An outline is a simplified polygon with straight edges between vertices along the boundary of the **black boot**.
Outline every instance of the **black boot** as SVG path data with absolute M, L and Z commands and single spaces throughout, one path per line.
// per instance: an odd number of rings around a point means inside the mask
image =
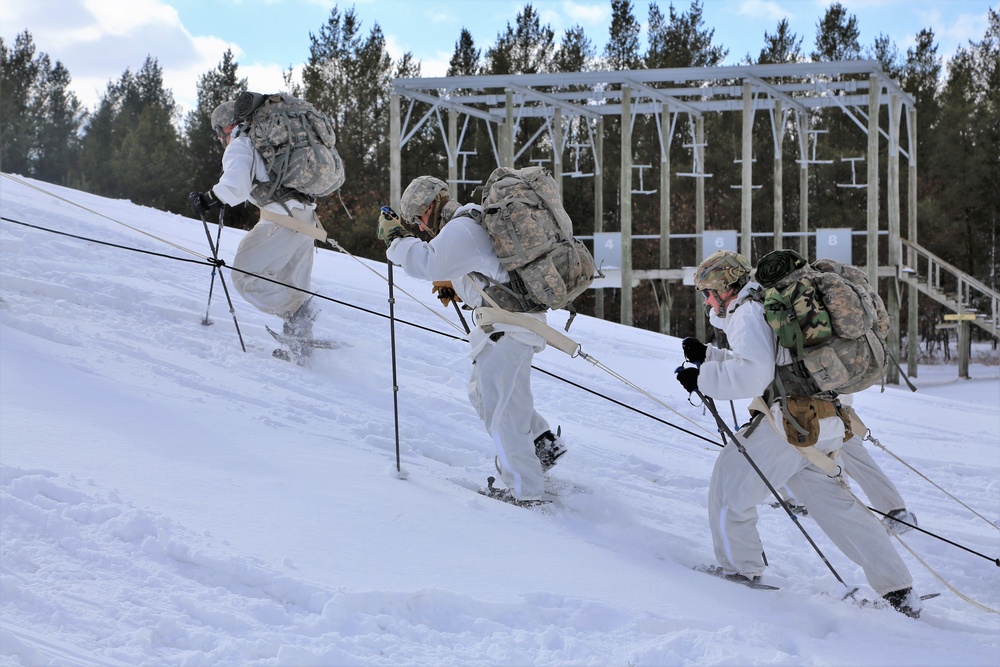
M 559 458 L 567 452 L 567 448 L 562 442 L 560 437 L 561 433 L 561 429 L 559 429 L 559 434 L 555 435 L 550 431 L 546 431 L 537 438 L 534 443 L 535 445 L 536 455 L 540 461 L 543 472 L 546 472 L 553 467 L 557 463 Z
M 887 593 L 883 597 L 894 609 L 912 618 L 919 618 L 921 610 L 918 597 L 912 593 L 912 588 L 906 588 Z

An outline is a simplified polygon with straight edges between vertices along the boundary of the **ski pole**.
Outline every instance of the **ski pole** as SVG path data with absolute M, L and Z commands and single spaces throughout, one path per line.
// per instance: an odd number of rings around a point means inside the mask
M 213 257 L 217 259 L 217 252 L 220 247 L 221 239 L 221 233 L 224 222 L 224 207 L 220 207 L 218 223 L 217 237 L 214 246 L 212 246 L 212 240 L 209 234 L 208 240 L 213 252 Z M 209 313 L 214 289 L 214 285 L 216 274 L 216 265 L 213 263 L 208 300 L 205 316 L 202 322 L 203 325 L 208 326 L 214 324 L 209 317 Z M 207 222 L 206 224 L 206 233 L 207 231 Z
M 239 326 L 232 300 L 229 293 L 222 271 L 220 269 L 219 274 L 220 282 L 223 288 L 229 307 L 243 352 L 247 351 L 245 345 Z M 208 225 L 207 220 L 203 214 L 200 215 L 206 233 L 213 257 L 213 275 L 215 268 L 220 268 L 225 265 L 218 257 L 216 244 L 213 244 Z
M 457 302 L 453 298 L 452 303 L 467 335 L 471 332 L 470 328 L 465 319 Z
M 720 429 L 720 434 L 728 434 L 732 442 L 746 459 L 750 465 L 779 503 L 785 510 L 787 514 L 838 581 L 846 587 L 850 588 L 842 578 L 790 509 L 782 500 L 778 492 L 756 464 L 743 445 L 719 414 L 712 398 L 706 396 L 696 388 L 695 392 L 708 408 Z
M 395 442 L 396 464 L 397 473 L 401 473 L 399 434 L 398 391 L 396 359 L 395 332 L 393 270 L 393 262 L 387 261 L 388 273 L 388 284 L 390 323 L 391 360 L 392 376 L 393 403 L 395 430 Z

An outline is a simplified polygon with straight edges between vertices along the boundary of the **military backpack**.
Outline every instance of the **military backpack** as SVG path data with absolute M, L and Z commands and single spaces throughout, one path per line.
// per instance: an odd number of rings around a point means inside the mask
M 517 169 L 501 167 L 492 172 L 485 186 L 482 201 L 482 221 L 503 267 L 510 275 L 510 282 L 502 285 L 493 283 L 485 291 L 502 309 L 525 312 L 571 307 L 572 301 L 586 290 L 594 279 L 595 267 L 592 255 L 581 241 L 573 237 L 572 221 L 564 208 L 553 177 L 540 166 Z
M 868 282 L 866 274 L 858 268 L 828 259 L 821 259 L 811 264 L 793 250 L 779 250 L 766 255 L 758 263 L 754 277 L 764 290 L 762 297 L 767 322 L 776 333 L 779 344 L 791 352 L 793 363 L 777 366 L 776 380 L 780 391 L 789 396 L 831 399 L 840 394 L 858 392 L 884 380 L 888 359 L 885 339 L 889 331 L 889 317 L 881 298 Z
M 266 95 L 244 91 L 235 102 L 235 120 L 263 158 L 270 181 L 257 182 L 252 191 L 254 197 L 259 203 L 282 202 L 299 194 L 310 200 L 328 195 L 340 188 L 346 178 L 342 160 L 335 147 L 336 137 L 331 119 L 308 102 L 283 93 Z

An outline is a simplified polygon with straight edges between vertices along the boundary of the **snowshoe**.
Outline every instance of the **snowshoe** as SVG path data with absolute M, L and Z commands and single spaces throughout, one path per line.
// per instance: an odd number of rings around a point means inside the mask
M 520 507 L 534 508 L 538 508 L 553 502 L 549 500 L 521 500 L 516 498 L 509 490 L 495 487 L 496 478 L 491 476 L 487 480 L 487 487 L 478 489 L 479 494 Z
M 897 534 L 902 534 L 917 527 L 918 523 L 915 515 L 904 508 L 891 511 L 880 520 L 888 530 Z
M 739 573 L 728 571 L 719 566 L 709 565 L 699 566 L 694 568 L 696 571 L 705 573 L 735 583 L 757 590 L 780 590 L 779 587 L 761 583 L 761 576 L 749 577 Z
M 293 337 L 277 332 L 265 325 L 266 330 L 277 342 L 285 347 L 276 349 L 272 352 L 273 357 L 288 361 L 294 361 L 300 365 L 307 365 L 315 349 L 339 349 L 343 344 L 330 340 L 309 338 L 305 339 Z

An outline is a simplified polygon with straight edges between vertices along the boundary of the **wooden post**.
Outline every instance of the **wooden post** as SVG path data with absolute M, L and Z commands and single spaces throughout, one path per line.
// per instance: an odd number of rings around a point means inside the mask
M 695 177 L 696 191 L 695 211 L 696 217 L 696 249 L 697 255 L 695 263 L 695 267 L 702 261 L 703 251 L 703 234 L 705 230 L 705 145 L 704 120 L 703 116 L 698 116 L 695 121 L 696 127 L 695 151 L 698 156 L 696 172 L 701 175 Z M 696 297 L 697 311 L 695 316 L 696 330 L 696 337 L 700 340 L 706 340 L 706 317 Z
M 780 250 L 783 246 L 783 140 L 785 131 L 782 104 L 781 99 L 774 99 L 775 133 L 775 147 L 773 177 L 773 250 Z
M 879 243 L 878 239 L 879 221 L 879 148 L 880 84 L 876 75 L 871 75 L 869 81 L 868 123 L 867 178 L 867 251 L 866 256 L 868 279 L 873 288 L 878 290 L 878 253 Z
M 742 158 L 741 165 L 742 169 L 741 186 L 741 221 L 740 254 L 752 261 L 751 255 L 752 251 L 752 196 L 753 192 L 752 181 L 752 131 L 753 127 L 752 86 L 751 81 L 744 81 L 742 85 L 742 99 L 743 103 L 742 116 Z
M 968 320 L 962 320 L 958 322 L 958 338 L 957 342 L 958 350 L 958 374 L 960 378 L 966 379 L 970 379 L 969 369 L 971 338 L 970 334 L 971 324 Z
M 672 141 L 671 130 L 671 114 L 669 104 L 665 102 L 661 104 L 660 124 L 660 132 L 662 136 L 660 182 L 659 188 L 660 228 L 659 269 L 670 269 L 670 236 L 671 218 L 670 203 L 671 169 L 670 150 Z M 659 287 L 659 324 L 660 332 L 668 335 L 670 331 L 673 288 L 667 280 L 654 281 L 654 285 Z
M 603 209 L 603 193 L 604 182 L 603 175 L 604 171 L 603 148 L 604 126 L 603 117 L 599 117 L 595 122 L 594 151 L 594 233 L 604 232 Z M 598 288 L 595 295 L 595 317 L 604 320 L 604 289 Z
M 562 116 L 562 109 L 558 107 L 554 109 L 553 120 L 552 138 L 553 144 L 553 164 L 552 173 L 557 186 L 559 197 L 563 198 L 563 161 L 562 157 L 563 139 Z
M 887 160 L 887 211 L 889 236 L 888 241 L 888 265 L 894 269 L 893 275 L 889 280 L 887 309 L 894 321 L 889 333 L 887 343 L 890 353 L 898 360 L 900 356 L 901 345 L 900 324 L 900 285 L 899 278 L 902 274 L 902 246 L 900 237 L 899 164 L 899 144 L 900 114 L 902 106 L 902 98 L 897 94 L 892 94 L 890 98 L 889 111 L 889 144 Z M 890 384 L 899 384 L 899 369 L 897 365 L 890 363 L 885 381 Z
M 913 105 L 907 105 L 908 162 L 907 203 L 908 229 L 907 238 L 913 243 L 917 243 L 917 111 Z M 915 282 L 915 274 L 910 274 L 911 279 L 907 280 L 908 316 L 907 339 L 907 373 L 909 377 L 917 377 L 919 346 L 919 291 Z M 917 271 L 916 252 L 909 249 L 905 262 L 911 271 Z
M 622 275 L 620 322 L 628 326 L 633 326 L 632 291 L 632 200 L 632 187 L 631 90 L 629 86 L 623 86 L 621 93 L 621 162 L 620 185 L 620 215 L 621 225 Z
M 796 120 L 799 143 L 799 228 L 800 234 L 798 242 L 798 251 L 804 258 L 809 258 L 807 233 L 809 228 L 809 160 L 808 141 L 809 119 L 806 111 L 796 111 Z
M 449 197 L 454 201 L 458 201 L 458 184 L 455 182 L 458 180 L 457 163 L 458 159 L 457 120 L 458 112 L 451 108 L 448 112 L 448 189 Z
M 509 89 L 505 89 L 505 117 L 503 137 L 503 144 L 501 148 L 501 157 L 503 161 L 502 166 L 513 168 L 515 151 L 514 146 L 514 135 L 515 137 L 514 127 L 513 91 Z
M 398 211 L 401 194 L 401 159 L 400 134 L 401 130 L 400 121 L 400 98 L 398 93 L 392 92 L 390 98 L 390 206 Z

